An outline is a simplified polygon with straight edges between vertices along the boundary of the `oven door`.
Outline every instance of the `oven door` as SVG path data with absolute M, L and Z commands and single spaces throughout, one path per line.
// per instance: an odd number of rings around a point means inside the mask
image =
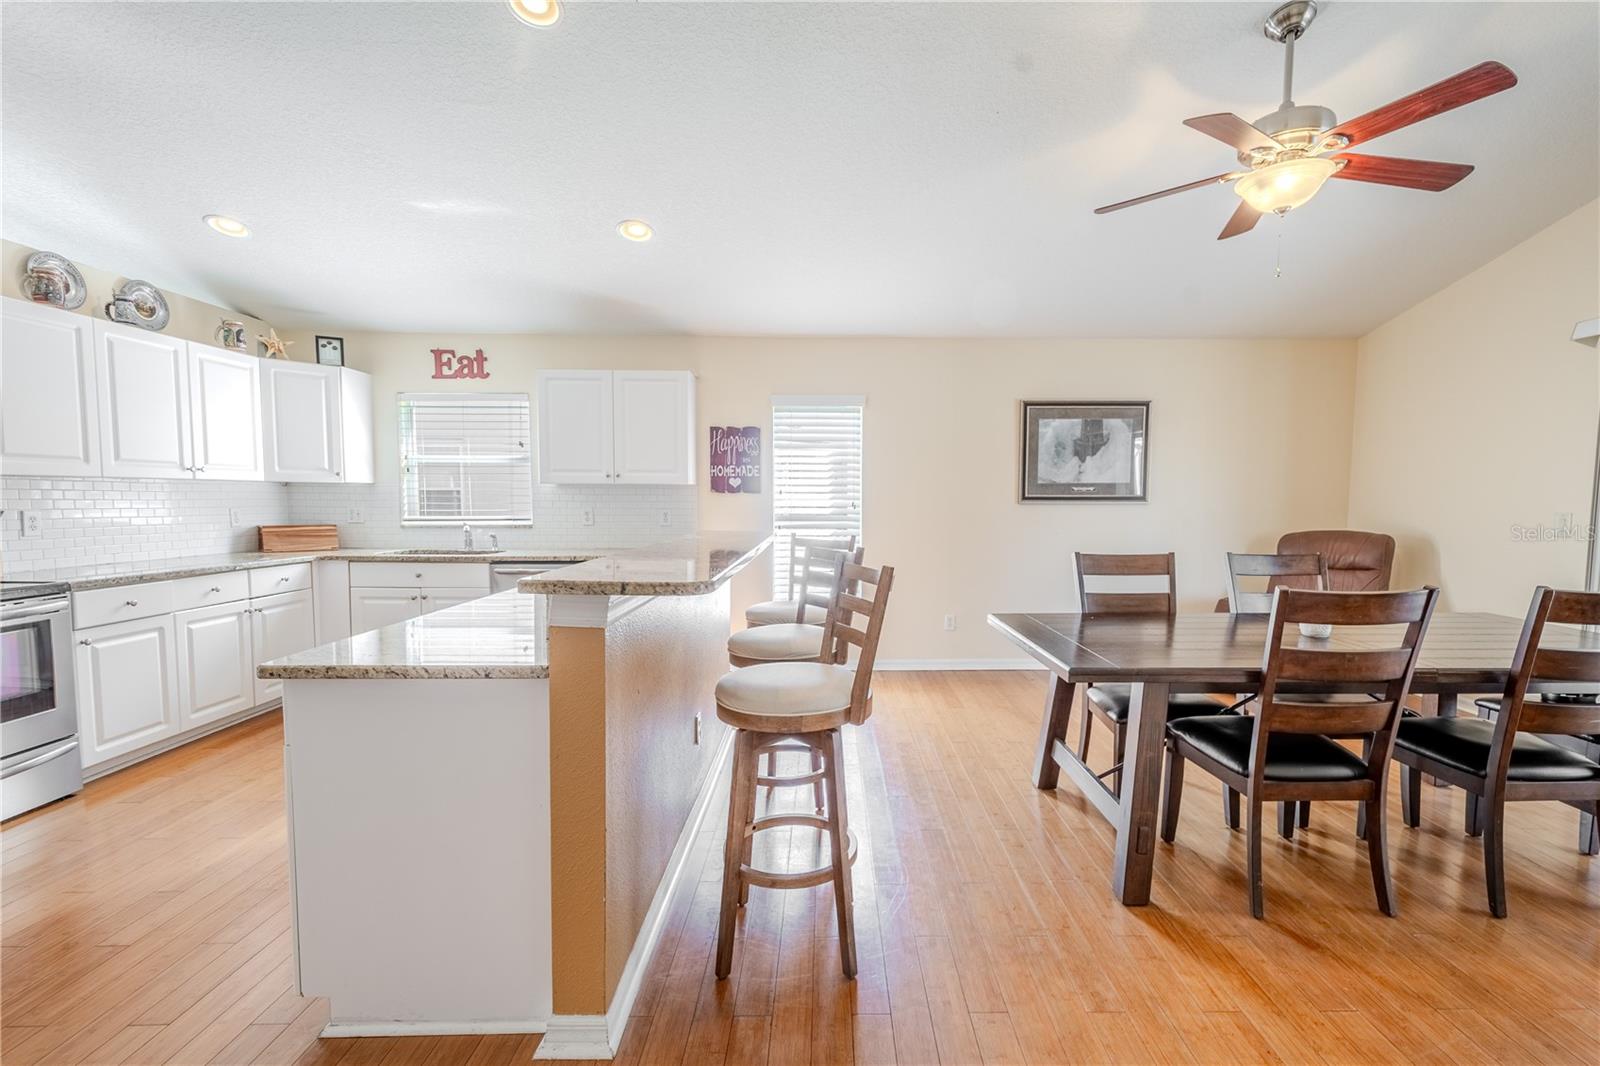
M 74 676 L 71 654 L 68 606 L 64 600 L 31 604 L 7 604 L 0 613 L 0 759 L 75 735 L 77 729 Z

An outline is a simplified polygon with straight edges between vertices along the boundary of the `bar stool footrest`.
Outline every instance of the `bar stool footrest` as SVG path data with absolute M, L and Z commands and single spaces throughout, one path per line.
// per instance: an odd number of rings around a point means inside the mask
M 742 863 L 739 869 L 740 880 L 749 885 L 773 889 L 792 889 L 807 888 L 831 882 L 835 876 L 831 861 L 827 866 L 789 873 L 777 873 L 758 869 Z M 829 823 L 824 819 L 803 814 L 771 816 L 758 820 L 752 827 L 752 832 L 781 825 L 812 825 L 825 829 Z M 853 865 L 858 855 L 858 845 L 854 832 L 847 830 L 847 863 Z

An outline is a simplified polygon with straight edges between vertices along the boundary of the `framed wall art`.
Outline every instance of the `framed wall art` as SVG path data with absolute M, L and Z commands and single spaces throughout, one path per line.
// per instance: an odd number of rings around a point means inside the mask
M 1020 465 L 1021 500 L 1146 500 L 1147 438 L 1150 402 L 1146 401 L 1090 402 L 1062 401 L 1023 401 L 1021 414 L 1022 434 Z

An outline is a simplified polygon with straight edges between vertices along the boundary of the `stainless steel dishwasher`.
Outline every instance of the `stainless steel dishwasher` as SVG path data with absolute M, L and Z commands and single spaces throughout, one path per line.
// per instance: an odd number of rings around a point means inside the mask
M 491 570 L 491 592 L 496 593 L 515 589 L 520 578 L 549 572 L 572 564 L 567 562 L 549 561 L 532 561 L 515 563 L 493 564 Z

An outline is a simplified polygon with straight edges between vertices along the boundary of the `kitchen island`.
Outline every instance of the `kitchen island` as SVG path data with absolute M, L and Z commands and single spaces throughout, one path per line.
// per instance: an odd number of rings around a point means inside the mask
M 614 1052 L 724 757 L 728 732 L 713 714 L 713 685 L 726 669 L 730 579 L 768 546 L 766 535 L 705 533 L 645 549 L 614 553 L 522 581 L 519 588 L 263 664 L 259 674 L 283 680 L 286 770 L 297 963 L 301 992 L 330 999 L 329 1035 L 545 1032 L 540 1058 L 608 1058 Z

